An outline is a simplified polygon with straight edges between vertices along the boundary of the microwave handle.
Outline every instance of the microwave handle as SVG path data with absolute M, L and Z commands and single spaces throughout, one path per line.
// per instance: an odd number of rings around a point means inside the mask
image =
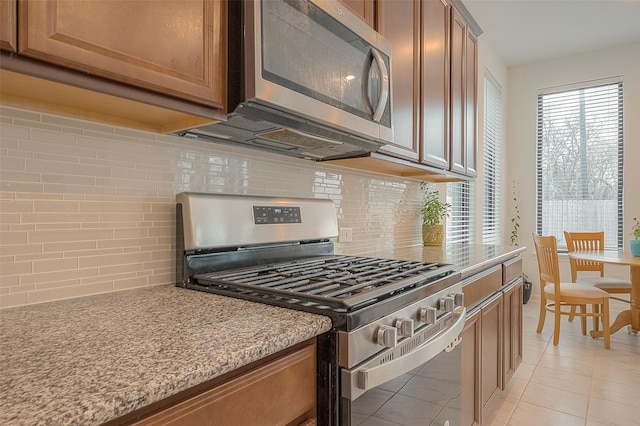
M 373 121 L 379 122 L 382 116 L 389 96 L 389 74 L 385 63 L 382 57 L 376 49 L 371 48 L 368 53 L 365 59 L 365 66 L 363 70 L 362 83 L 362 93 L 365 109 L 372 117 Z M 369 76 L 373 61 L 375 61 L 381 73 L 381 86 L 378 103 L 374 111 L 368 96 Z
M 354 400 L 365 392 L 401 375 L 406 373 L 432 359 L 444 351 L 448 352 L 461 343 L 461 334 L 465 322 L 466 308 L 462 308 L 461 312 L 458 313 L 455 322 L 439 335 L 416 348 L 412 351 L 402 356 L 381 364 L 375 359 L 365 366 L 350 371 L 342 370 L 342 377 L 343 383 L 342 392 L 343 396 L 350 400 Z
M 389 94 L 389 75 L 388 70 L 384 61 L 382 57 L 379 52 L 375 49 L 371 49 L 372 54 L 380 70 L 381 74 L 381 81 L 382 81 L 378 104 L 373 115 L 373 119 L 375 122 L 379 122 L 383 114 L 388 100 Z

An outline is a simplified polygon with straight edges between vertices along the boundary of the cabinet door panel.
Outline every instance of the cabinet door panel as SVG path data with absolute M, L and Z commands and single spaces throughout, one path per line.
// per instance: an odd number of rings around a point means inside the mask
M 464 115 L 466 123 L 465 130 L 464 143 L 466 151 L 465 163 L 467 176 L 473 177 L 477 177 L 477 107 L 477 41 L 471 32 L 466 30 L 466 40 L 465 53 L 466 63 L 465 70 L 466 74 L 465 95 L 466 102 Z
M 449 140 L 449 43 L 449 6 L 444 2 L 436 0 L 422 2 L 423 6 L 422 18 L 423 24 L 422 57 L 422 78 L 423 82 L 422 105 L 422 129 L 421 133 L 422 151 L 422 162 L 429 165 L 445 169 L 449 168 L 450 145 Z
M 134 424 L 138 426 L 157 426 L 162 425 L 173 426 L 206 425 L 212 426 L 241 425 L 280 425 L 289 424 L 297 419 L 308 419 L 308 424 L 313 424 L 316 400 L 316 359 L 315 344 L 288 355 L 240 376 L 215 388 L 161 411 Z
M 480 424 L 481 418 L 481 410 L 479 398 L 480 386 L 480 364 L 482 355 L 481 344 L 481 312 L 479 309 L 466 317 L 465 326 L 462 333 L 462 348 L 463 368 L 462 375 L 463 379 L 462 386 L 462 426 L 468 426 Z
M 21 1 L 19 21 L 19 53 L 55 64 L 201 103 L 222 107 L 226 96 L 226 2 L 215 0 L 108 1 L 76 0 L 53 0 L 49 1 Z
M 465 128 L 464 108 L 466 103 L 465 90 L 466 78 L 465 69 L 466 61 L 465 48 L 466 34 L 465 36 L 466 24 L 462 18 L 455 9 L 452 9 L 451 30 L 451 104 L 450 109 L 451 113 L 450 134 L 451 153 L 450 166 L 451 170 L 462 174 L 466 173 L 465 158 L 466 152 L 464 144 Z
M 514 333 L 516 326 L 514 323 L 514 307 L 512 302 L 515 296 L 515 285 L 510 285 L 505 288 L 504 292 L 503 333 L 503 364 L 501 389 L 504 389 L 507 383 L 510 379 L 515 371 L 513 353 Z
M 522 360 L 522 303 L 523 281 L 519 279 L 507 287 L 504 292 L 504 330 L 503 335 L 504 339 L 503 346 L 503 368 L 502 389 L 504 389 L 520 364 Z
M 420 87 L 419 76 L 419 65 L 420 3 L 412 0 L 395 0 L 377 2 L 378 14 L 378 31 L 391 42 L 393 53 L 392 57 L 393 103 L 394 144 L 382 147 L 380 151 L 390 155 L 406 158 L 412 160 L 418 160 L 418 140 L 417 135 L 419 130 L 418 117 L 418 103 Z
M 366 22 L 372 27 L 374 27 L 374 0 L 337 0 L 341 3 L 345 5 L 355 14 L 361 18 Z
M 15 52 L 17 49 L 17 27 L 16 23 L 17 21 L 16 8 L 17 0 L 0 0 L 0 49 Z
M 482 308 L 481 338 L 482 342 L 481 381 L 481 405 L 484 412 L 494 397 L 501 388 L 502 384 L 502 363 L 503 317 L 503 297 L 501 292 Z

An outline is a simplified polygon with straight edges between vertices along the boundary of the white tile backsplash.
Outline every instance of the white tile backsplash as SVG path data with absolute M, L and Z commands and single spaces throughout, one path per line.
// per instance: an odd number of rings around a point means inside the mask
M 335 242 L 338 253 L 363 255 L 421 243 L 419 215 L 419 181 L 387 176 L 249 150 L 239 147 L 200 142 L 6 107 L 0 107 L 0 298 L 0 308 L 31 304 L 139 287 L 174 283 L 175 194 L 184 191 L 327 198 L 335 202 L 340 226 L 353 228 L 353 243 Z

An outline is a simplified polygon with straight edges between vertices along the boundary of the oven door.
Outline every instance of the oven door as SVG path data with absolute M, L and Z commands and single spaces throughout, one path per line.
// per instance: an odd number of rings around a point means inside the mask
M 461 334 L 464 324 L 466 309 L 461 307 L 435 325 L 424 327 L 411 338 L 401 341 L 396 347 L 388 349 L 352 369 L 341 369 L 340 425 L 351 425 L 432 425 L 457 426 L 461 424 L 461 389 L 462 373 Z

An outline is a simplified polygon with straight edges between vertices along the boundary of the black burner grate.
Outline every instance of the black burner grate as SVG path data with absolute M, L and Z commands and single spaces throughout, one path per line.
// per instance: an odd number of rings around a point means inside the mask
M 285 262 L 203 274 L 194 277 L 199 285 L 213 286 L 226 290 L 251 292 L 258 296 L 287 298 L 292 303 L 310 304 L 338 311 L 350 312 L 372 304 L 413 288 L 426 285 L 452 273 L 453 269 L 452 265 L 411 261 L 404 261 L 361 257 L 332 255 Z

